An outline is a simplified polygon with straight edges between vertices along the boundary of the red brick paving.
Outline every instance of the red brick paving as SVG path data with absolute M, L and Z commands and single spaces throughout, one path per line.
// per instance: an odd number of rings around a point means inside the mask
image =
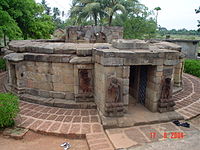
M 88 145 L 90 149 L 91 150 L 114 150 L 114 149 L 110 142 L 105 134 L 106 133 L 99 133 L 95 134 L 86 134 L 86 139 L 88 143 Z
M 89 146 L 91 150 L 95 149 L 96 150 L 112 150 L 114 149 L 107 138 L 101 125 L 97 110 L 93 109 L 64 109 L 39 105 L 21 101 L 20 104 L 20 115 L 16 119 L 16 125 L 34 130 L 34 131 L 38 131 L 50 133 L 58 133 L 66 135 L 85 135 Z M 200 114 L 200 79 L 196 77 L 192 76 L 188 74 L 183 74 L 183 90 L 172 96 L 176 103 L 175 110 L 186 118 L 184 119 L 189 119 L 199 114 Z M 125 130 L 124 132 L 127 136 L 131 138 L 131 135 L 137 133 L 141 136 L 136 138 L 140 141 L 140 137 L 145 136 L 148 134 L 146 129 L 142 128 L 138 129 L 134 129 L 134 133 L 133 130 Z M 173 125 L 170 126 L 166 125 L 166 130 L 172 129 Z M 0 75 L 0 83 L 4 80 Z M 0 87 L 0 92 L 4 90 Z M 144 143 L 144 137 L 143 138 Z
M 183 77 L 183 90 L 174 95 L 173 94 L 174 101 L 175 99 L 176 104 L 175 108 L 177 112 L 183 116 L 184 116 L 185 119 L 190 119 L 200 114 L 200 79 L 191 75 L 187 74 L 184 74 Z
M 87 136 L 88 135 L 92 136 L 94 134 L 96 135 L 97 133 L 102 135 L 103 137 L 100 136 L 94 140 L 94 139 L 90 140 L 91 144 L 89 144 L 90 150 L 95 149 L 95 146 L 99 150 L 113 150 L 113 148 L 110 142 L 105 134 L 98 115 L 97 110 L 77 109 L 63 109 L 37 105 L 39 104 L 34 104 L 22 101 L 20 103 L 20 110 L 21 108 L 20 114 L 21 118 L 17 120 L 19 126 L 23 127 L 28 128 L 34 131 L 38 131 L 44 133 L 55 134 L 59 134 L 67 136 L 69 138 L 83 138 Z
M 43 106 L 36 104 L 35 104 L 22 101 L 20 103 L 20 113 L 21 119 L 17 120 L 19 126 L 31 129 L 37 131 L 60 134 L 70 135 L 74 134 L 75 135 L 82 135 L 95 133 L 99 133 L 103 132 L 103 129 L 98 115 L 97 110 L 82 109 L 64 109 L 52 107 Z

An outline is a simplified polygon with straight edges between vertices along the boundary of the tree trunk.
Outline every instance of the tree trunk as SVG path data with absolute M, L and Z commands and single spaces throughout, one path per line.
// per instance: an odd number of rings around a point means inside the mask
M 110 15 L 109 20 L 109 26 L 111 26 L 112 22 L 112 17 L 114 16 Z
M 95 26 L 97 26 L 97 14 L 95 12 L 94 15 Z
M 5 33 L 4 36 L 4 46 L 7 46 L 6 37 Z
M 157 25 L 158 13 L 158 12 L 157 10 L 156 17 L 156 25 Z

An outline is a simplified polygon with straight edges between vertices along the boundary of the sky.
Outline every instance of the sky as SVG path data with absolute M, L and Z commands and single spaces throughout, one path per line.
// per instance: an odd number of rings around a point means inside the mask
M 196 14 L 195 11 L 200 5 L 200 0 L 139 0 L 140 2 L 146 6 L 151 10 L 152 10 L 156 7 L 161 7 L 161 10 L 159 11 L 158 18 L 158 24 L 163 27 L 165 27 L 168 29 L 181 29 L 185 28 L 189 30 L 195 30 L 198 28 L 197 25 L 198 24 L 197 20 L 200 20 L 200 14 Z M 65 11 L 66 15 L 70 7 L 71 1 L 72 0 L 46 0 L 50 7 L 58 7 L 61 11 Z M 41 2 L 41 0 L 36 0 L 36 2 Z

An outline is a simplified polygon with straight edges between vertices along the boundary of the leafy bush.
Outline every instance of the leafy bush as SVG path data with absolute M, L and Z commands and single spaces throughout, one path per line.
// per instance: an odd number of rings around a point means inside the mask
M 15 125 L 14 124 L 14 120 L 13 120 L 16 116 L 19 111 L 19 98 L 16 96 L 12 94 L 8 93 L 0 93 L 0 128 L 11 126 Z
M 6 68 L 6 64 L 4 59 L 0 58 L 0 70 L 4 70 L 5 72 Z
M 184 68 L 184 72 L 191 74 L 197 77 L 200 77 L 200 60 L 193 60 L 187 59 L 189 60 L 185 60 Z

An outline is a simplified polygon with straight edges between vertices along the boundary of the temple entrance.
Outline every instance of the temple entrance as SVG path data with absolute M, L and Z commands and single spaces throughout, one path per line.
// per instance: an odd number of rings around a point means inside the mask
M 148 66 L 130 66 L 130 70 L 129 83 L 129 103 L 132 105 L 136 105 L 136 103 L 141 103 L 139 104 L 145 105 L 146 95 L 147 79 Z
M 140 76 L 139 81 L 140 79 L 139 84 L 138 99 L 141 104 L 145 105 L 146 94 L 147 80 L 147 66 L 141 66 L 140 69 Z

